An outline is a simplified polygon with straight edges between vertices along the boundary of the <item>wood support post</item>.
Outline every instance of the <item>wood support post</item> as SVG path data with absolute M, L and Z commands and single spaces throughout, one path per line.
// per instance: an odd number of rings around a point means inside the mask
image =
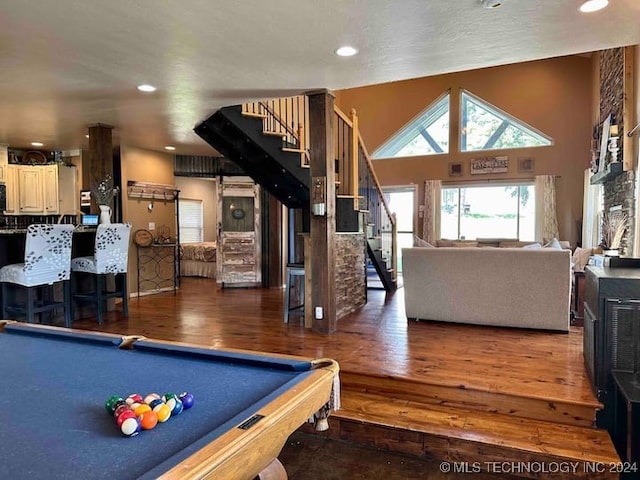
M 83 171 L 88 173 L 88 175 L 83 175 L 83 188 L 88 189 L 100 182 L 108 175 L 113 176 L 113 154 L 112 133 L 113 127 L 105 124 L 96 124 L 88 126 L 89 140 L 89 160 L 88 165 L 83 165 Z M 96 201 L 91 201 L 94 205 Z M 97 210 L 97 208 L 91 210 Z
M 310 156 L 311 194 L 310 247 L 310 265 L 304 267 L 310 270 L 313 285 L 311 295 L 311 304 L 304 307 L 311 310 L 313 315 L 312 329 L 317 332 L 326 333 L 333 333 L 337 330 L 335 283 L 335 238 L 336 234 L 335 217 L 335 168 L 333 135 L 334 113 L 334 96 L 327 91 L 309 93 L 309 119 L 310 131 L 309 136 Z

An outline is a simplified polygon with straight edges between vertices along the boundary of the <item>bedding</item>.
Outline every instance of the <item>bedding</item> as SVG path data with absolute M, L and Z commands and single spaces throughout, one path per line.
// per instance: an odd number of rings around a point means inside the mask
M 210 278 L 215 278 L 216 270 L 216 242 L 200 242 L 196 243 L 188 243 L 180 244 L 180 272 L 181 276 L 196 276 Z

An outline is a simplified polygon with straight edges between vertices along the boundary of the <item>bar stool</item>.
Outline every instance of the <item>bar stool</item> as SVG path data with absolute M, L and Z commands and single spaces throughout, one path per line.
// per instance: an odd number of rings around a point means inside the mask
M 98 324 L 102 324 L 106 301 L 110 298 L 118 297 L 122 299 L 122 309 L 124 317 L 128 317 L 128 301 L 127 274 L 129 243 L 131 224 L 114 223 L 116 224 L 101 224 L 97 227 L 94 250 L 94 256 L 76 257 L 71 260 L 71 267 L 72 275 L 71 279 L 73 300 L 95 303 Z M 84 292 L 78 291 L 78 274 L 85 274 L 94 278 L 95 290 Z M 115 275 L 116 289 L 111 292 L 106 289 L 106 277 L 110 274 Z M 74 315 L 75 304 L 71 301 L 71 314 Z M 120 286 L 118 289 L 118 280 L 120 280 Z
M 287 277 L 285 295 L 284 323 L 288 323 L 290 311 L 298 309 L 304 309 L 304 277 L 305 273 L 304 264 L 292 264 L 287 264 Z M 299 305 L 292 307 L 290 305 L 290 296 L 291 284 L 295 279 L 296 275 L 302 277 L 299 299 L 303 302 Z
M 27 323 L 33 323 L 36 314 L 54 310 L 61 307 L 64 309 L 64 320 L 66 328 L 71 326 L 70 289 L 69 280 L 73 229 L 74 225 L 55 225 L 33 224 L 28 226 L 26 235 L 24 263 L 6 265 L 0 269 L 0 280 L 2 287 L 2 296 L 1 305 L 3 319 L 17 314 L 20 317 L 25 316 Z M 63 302 L 55 301 L 54 296 L 38 298 L 38 290 L 58 282 L 63 282 Z M 24 304 L 18 304 L 18 298 L 13 298 L 13 304 L 9 305 L 10 286 L 14 287 L 15 297 L 20 289 L 26 290 L 26 298 Z

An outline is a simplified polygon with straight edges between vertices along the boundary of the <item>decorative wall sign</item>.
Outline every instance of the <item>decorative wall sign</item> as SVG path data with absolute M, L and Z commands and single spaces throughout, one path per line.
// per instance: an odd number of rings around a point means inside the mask
M 471 164 L 470 173 L 473 174 L 507 173 L 508 169 L 508 156 L 498 156 L 496 157 L 484 157 L 471 159 L 470 166 Z

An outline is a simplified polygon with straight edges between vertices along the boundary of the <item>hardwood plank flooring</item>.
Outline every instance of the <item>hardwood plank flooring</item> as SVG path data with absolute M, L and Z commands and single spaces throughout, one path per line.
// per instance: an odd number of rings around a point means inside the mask
M 98 326 L 93 317 L 74 322 L 74 328 L 125 334 L 138 334 L 166 340 L 190 342 L 222 348 L 235 348 L 336 359 L 344 371 L 386 377 L 402 378 L 439 385 L 532 398 L 539 397 L 595 407 L 599 405 L 592 392 L 583 365 L 581 328 L 573 326 L 568 334 L 432 322 L 407 322 L 404 312 L 404 298 L 402 288 L 390 297 L 383 291 L 369 290 L 367 306 L 339 321 L 337 334 L 329 335 L 320 334 L 304 328 L 302 316 L 294 312 L 288 324 L 283 323 L 283 289 L 222 289 L 209 279 L 183 278 L 178 294 L 164 293 L 131 299 L 129 303 L 129 319 L 123 318 L 118 310 L 106 314 L 104 325 Z
M 380 290 L 368 290 L 368 305 L 338 321 L 338 331 L 333 335 L 320 334 L 304 328 L 303 313 L 292 312 L 288 325 L 283 322 L 284 291 L 280 289 L 223 289 L 210 279 L 184 278 L 177 294 L 170 292 L 132 299 L 129 304 L 129 318 L 123 318 L 118 308 L 106 315 L 104 325 L 98 326 L 93 317 L 74 322 L 74 328 L 200 344 L 221 348 L 230 348 L 336 359 L 340 364 L 343 390 L 344 408 L 334 414 L 331 428 L 324 435 L 331 440 L 413 455 L 425 461 L 430 459 L 478 461 L 499 459 L 534 462 L 565 460 L 614 462 L 619 460 L 606 432 L 592 428 L 595 412 L 600 405 L 592 393 L 583 365 L 581 328 L 573 326 L 568 334 L 432 322 L 408 322 L 404 313 L 404 296 L 401 288 L 392 296 Z

